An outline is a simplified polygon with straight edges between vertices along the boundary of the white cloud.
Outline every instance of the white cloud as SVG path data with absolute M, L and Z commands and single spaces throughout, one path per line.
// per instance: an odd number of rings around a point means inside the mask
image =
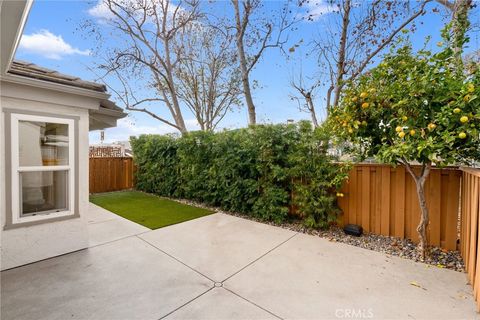
M 83 55 L 90 55 L 90 50 L 80 50 L 65 42 L 61 35 L 56 35 L 47 30 L 39 30 L 41 31 L 27 35 L 23 35 L 20 42 L 19 48 L 25 52 L 36 54 L 38 54 L 49 59 L 60 60 L 63 56 L 76 54 Z
M 99 2 L 94 6 L 87 10 L 88 14 L 95 18 L 102 20 L 108 20 L 113 18 L 113 14 L 109 9 L 103 0 L 99 0 Z
M 304 19 L 311 21 L 317 21 L 323 16 L 330 13 L 338 12 L 338 8 L 336 4 L 328 3 L 324 0 L 311 0 L 305 3 L 306 14 L 305 12 L 304 16 Z

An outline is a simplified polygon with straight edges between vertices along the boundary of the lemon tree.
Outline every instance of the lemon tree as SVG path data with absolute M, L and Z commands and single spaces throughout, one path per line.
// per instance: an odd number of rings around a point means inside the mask
M 382 162 L 393 164 L 403 164 L 416 182 L 418 198 L 421 210 L 421 218 L 417 230 L 419 234 L 419 249 L 424 258 L 427 245 L 426 230 L 429 221 L 428 208 L 425 200 L 424 185 L 432 166 L 443 166 L 453 164 L 467 164 L 480 158 L 480 74 L 477 65 L 470 65 L 459 73 L 453 51 L 448 44 L 438 43 L 439 52 L 433 53 L 425 49 L 415 52 L 407 41 L 402 40 L 387 54 L 379 65 L 353 82 L 348 83 L 338 107 L 334 109 L 329 120 L 333 130 L 342 141 L 348 141 L 362 157 L 373 156 Z M 416 170 L 411 167 L 415 163 L 419 163 L 422 169 Z

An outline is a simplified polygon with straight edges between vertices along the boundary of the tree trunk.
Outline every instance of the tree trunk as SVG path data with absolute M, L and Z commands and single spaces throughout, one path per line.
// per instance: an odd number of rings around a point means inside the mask
M 255 125 L 256 123 L 256 111 L 251 94 L 248 72 L 242 70 L 245 68 L 241 67 L 243 75 L 242 78 L 243 89 L 248 111 L 249 120 L 249 124 L 251 125 Z
M 422 259 L 425 259 L 425 253 L 427 245 L 426 229 L 428 225 L 429 221 L 429 215 L 428 208 L 426 202 L 424 190 L 424 180 L 416 180 L 416 186 L 419 203 L 421 211 L 421 216 L 419 225 L 417 227 L 417 231 L 419 235 L 419 243 L 418 247 L 422 257 Z
M 341 85 L 345 71 L 345 66 L 346 54 L 348 31 L 350 20 L 351 0 L 345 0 L 343 7 L 344 11 L 342 21 L 342 30 L 340 40 L 339 50 L 338 54 L 337 71 L 337 76 L 335 81 L 334 92 L 334 100 L 333 105 L 334 107 L 338 106 L 340 95 L 341 89 Z
M 306 96 L 306 97 L 308 108 L 310 111 L 311 116 L 312 120 L 312 123 L 315 129 L 316 128 L 318 127 L 318 121 L 317 119 L 315 110 L 314 105 L 312 99 L 310 95 Z
M 472 0 L 457 0 L 454 4 L 454 8 L 452 14 L 452 23 L 453 45 L 452 49 L 454 52 L 458 66 L 458 71 L 459 73 L 463 71 L 463 63 L 462 56 L 463 47 L 465 39 L 465 35 L 469 26 L 468 13 L 470 8 L 472 4 Z
M 232 0 L 233 5 L 235 13 L 236 27 L 237 36 L 236 37 L 236 42 L 238 54 L 240 69 L 242 76 L 242 82 L 244 95 L 247 106 L 249 119 L 249 125 L 256 125 L 256 113 L 255 106 L 253 102 L 249 80 L 249 72 L 247 64 L 248 64 L 245 53 L 243 39 L 247 21 L 242 21 L 240 13 L 239 2 L 238 0 Z
M 421 214 L 420 221 L 417 227 L 417 231 L 419 236 L 419 240 L 418 249 L 421 256 L 422 260 L 424 260 L 426 255 L 426 251 L 428 244 L 426 233 L 427 227 L 429 223 L 429 213 L 426 201 L 424 188 L 426 180 L 430 172 L 431 167 L 431 163 L 423 164 L 422 169 L 420 175 L 416 175 L 408 162 L 405 162 L 406 170 L 410 173 L 416 184 L 416 187 L 419 204 L 421 210 Z
M 173 115 L 175 122 L 178 127 L 180 132 L 184 134 L 188 132 L 183 117 L 180 107 L 176 90 L 174 83 L 173 74 L 173 67 L 171 63 L 170 50 L 170 43 L 168 39 L 165 39 L 164 42 L 165 52 L 166 68 L 166 72 L 168 80 L 169 81 L 168 86 L 170 93 L 172 101 L 174 113 Z

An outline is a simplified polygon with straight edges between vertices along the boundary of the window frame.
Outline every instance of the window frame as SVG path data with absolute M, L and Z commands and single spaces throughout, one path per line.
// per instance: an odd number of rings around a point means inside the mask
M 14 225 L 66 217 L 75 216 L 76 194 L 76 175 L 77 165 L 75 157 L 77 140 L 75 126 L 75 120 L 70 118 L 62 118 L 53 116 L 29 114 L 25 113 L 11 113 L 10 125 L 11 167 L 10 171 L 11 179 L 11 223 Z M 38 166 L 20 166 L 19 141 L 19 121 L 45 122 L 48 123 L 67 124 L 68 128 L 68 142 L 69 146 L 68 153 L 68 165 Z M 22 216 L 21 212 L 20 185 L 20 172 L 50 172 L 52 171 L 67 171 L 67 196 L 68 210 L 49 212 L 44 212 L 34 215 Z

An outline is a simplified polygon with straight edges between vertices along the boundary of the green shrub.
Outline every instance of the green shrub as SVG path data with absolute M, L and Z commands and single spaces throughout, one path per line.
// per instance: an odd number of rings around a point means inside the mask
M 169 136 L 143 135 L 131 140 L 137 168 L 137 189 L 165 196 L 189 199 L 220 207 L 226 210 L 243 213 L 263 219 L 281 222 L 287 219 L 290 207 L 294 205 L 308 227 L 325 227 L 336 219 L 337 212 L 335 193 L 346 175 L 343 167 L 332 162 L 334 159 L 327 155 L 327 139 L 322 129 L 313 130 L 309 123 L 303 122 L 295 125 L 261 125 L 253 127 L 216 133 L 206 132 L 192 132 L 179 137 Z M 295 198 L 290 196 L 295 191 Z
M 297 183 L 294 184 L 294 192 L 293 203 L 303 217 L 305 225 L 309 227 L 317 227 L 326 228 L 332 223 L 336 221 L 339 210 L 336 204 L 336 190 L 340 188 L 342 183 L 348 176 L 349 165 L 339 163 L 332 165 L 332 160 L 327 153 L 329 138 L 328 132 L 323 128 L 312 129 L 309 123 L 301 123 L 299 127 L 299 139 L 290 154 L 290 165 L 291 163 L 290 175 L 297 178 Z

